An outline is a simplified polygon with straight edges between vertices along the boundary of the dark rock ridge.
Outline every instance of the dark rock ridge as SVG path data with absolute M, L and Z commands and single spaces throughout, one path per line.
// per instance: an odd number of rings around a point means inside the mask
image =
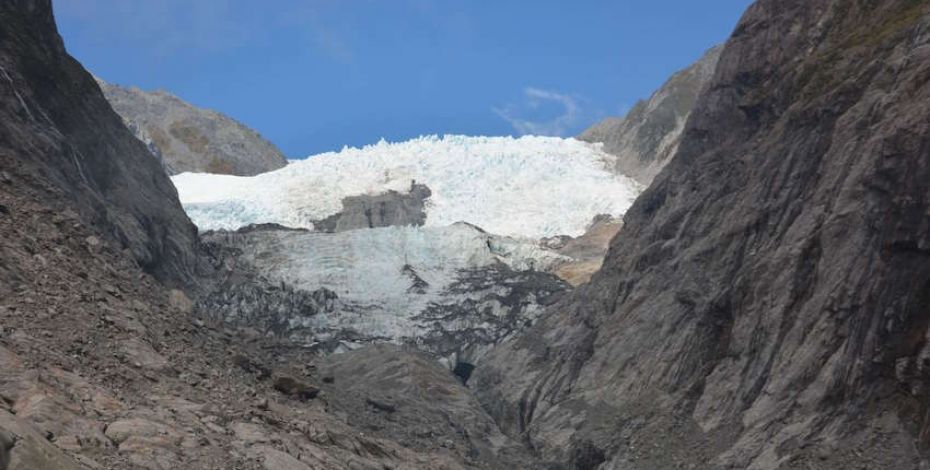
M 585 141 L 603 143 L 605 151 L 616 156 L 615 171 L 630 177 L 647 186 L 676 152 L 686 122 L 692 111 L 696 100 L 713 76 L 723 46 L 718 46 L 709 50 L 700 60 L 674 75 L 648 99 L 639 102 L 623 117 L 610 117 L 586 130 L 578 138 Z
M 198 108 L 165 91 L 144 91 L 135 87 L 124 87 L 108 83 L 98 78 L 99 85 L 115 111 L 123 118 L 127 125 L 149 148 L 162 162 L 169 174 L 188 172 L 200 172 L 249 176 L 274 170 L 287 166 L 287 160 L 278 148 L 255 131 L 219 112 Z
M 508 434 L 521 437 L 544 458 L 580 469 L 750 468 L 755 469 L 926 468 L 930 371 L 927 367 L 930 314 L 930 78 L 930 5 L 927 1 L 759 0 L 746 13 L 723 50 L 713 81 L 696 104 L 676 155 L 626 215 L 624 228 L 613 241 L 603 269 L 518 338 L 499 347 L 476 370 L 469 383 Z
M 412 182 L 409 190 L 406 194 L 393 191 L 375 195 L 357 195 L 344 198 L 342 202 L 343 210 L 322 220 L 313 222 L 314 230 L 331 233 L 357 229 L 393 226 L 422 226 L 426 220 L 426 201 L 431 195 L 430 189 L 425 185 Z
M 174 187 L 158 163 L 139 140 L 130 133 L 110 107 L 93 78 L 67 54 L 55 28 L 51 7 L 47 1 L 15 0 L 0 3 L 0 16 L 3 20 L 0 29 L 0 169 L 19 184 L 50 188 L 44 198 L 72 200 L 72 207 L 104 233 L 129 249 L 137 262 L 146 270 L 165 280 L 184 281 L 190 278 L 196 263 L 196 230 L 182 210 Z

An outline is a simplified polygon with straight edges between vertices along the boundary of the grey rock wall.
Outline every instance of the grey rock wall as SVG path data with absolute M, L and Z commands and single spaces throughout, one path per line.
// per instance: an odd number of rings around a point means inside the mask
M 930 375 L 925 364 L 930 308 L 930 120 L 926 119 L 930 98 L 930 5 L 921 1 L 759 0 L 748 10 L 722 52 L 714 79 L 695 105 L 676 155 L 626 215 L 624 228 L 613 241 L 602 270 L 518 338 L 496 349 L 470 379 L 484 404 L 511 436 L 523 436 L 545 459 L 571 463 L 570 468 L 751 468 L 755 469 L 924 468 Z

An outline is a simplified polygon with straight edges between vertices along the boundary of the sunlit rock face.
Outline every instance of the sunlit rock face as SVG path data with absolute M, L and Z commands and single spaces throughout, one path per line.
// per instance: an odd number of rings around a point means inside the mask
M 287 165 L 287 160 L 278 148 L 255 131 L 217 111 L 198 108 L 163 90 L 145 91 L 135 87 L 125 87 L 108 83 L 97 77 L 98 84 L 111 105 L 137 137 L 147 145 L 150 151 L 162 164 L 170 175 L 185 172 L 204 172 L 237 175 L 253 175 L 281 168 Z

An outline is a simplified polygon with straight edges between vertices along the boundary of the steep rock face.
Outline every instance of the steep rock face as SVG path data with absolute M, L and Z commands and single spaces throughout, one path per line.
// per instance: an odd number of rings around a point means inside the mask
M 603 143 L 605 151 L 617 156 L 615 171 L 628 176 L 647 186 L 677 151 L 686 122 L 700 93 L 704 90 L 713 76 L 723 46 L 717 46 L 708 51 L 701 59 L 687 68 L 675 74 L 647 100 L 638 102 L 624 117 L 611 117 L 589 128 L 579 136 L 580 140 Z
M 287 165 L 287 160 L 278 148 L 255 131 L 219 112 L 198 108 L 164 91 L 147 92 L 134 87 L 130 88 L 110 84 L 98 79 L 101 88 L 113 108 L 136 134 L 138 138 L 147 144 L 156 156 L 160 157 L 167 171 L 172 175 L 184 172 L 197 172 L 249 176 L 278 169 Z
M 49 1 L 19 0 L 0 3 L 0 149 L 0 164 L 7 182 L 54 189 L 42 195 L 47 198 L 71 200 L 74 209 L 130 250 L 139 264 L 162 279 L 184 282 L 191 275 L 195 262 L 196 230 L 182 210 L 174 187 L 159 164 L 125 127 L 104 98 L 93 78 L 66 52 L 56 29 Z
M 520 435 L 544 457 L 577 468 L 805 468 L 924 468 L 928 431 L 926 417 L 930 373 L 926 366 L 930 296 L 930 125 L 926 111 L 930 105 L 930 6 L 926 1 L 759 0 L 749 9 L 723 51 L 715 77 L 690 118 L 678 153 L 626 215 L 624 228 L 614 240 L 602 270 L 518 339 L 497 348 L 475 373 L 471 383 L 485 405 L 512 436 Z

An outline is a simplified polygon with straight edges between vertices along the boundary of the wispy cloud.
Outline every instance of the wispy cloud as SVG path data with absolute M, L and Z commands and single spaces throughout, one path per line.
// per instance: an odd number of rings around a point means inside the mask
M 518 134 L 525 135 L 530 134 L 534 135 L 565 136 L 578 122 L 581 115 L 581 108 L 577 99 L 569 95 L 533 87 L 529 87 L 524 90 L 524 101 L 519 104 L 510 104 L 501 108 L 493 108 L 494 112 L 509 123 Z M 554 116 L 543 116 L 542 108 L 547 104 L 555 104 L 561 108 L 560 113 Z

